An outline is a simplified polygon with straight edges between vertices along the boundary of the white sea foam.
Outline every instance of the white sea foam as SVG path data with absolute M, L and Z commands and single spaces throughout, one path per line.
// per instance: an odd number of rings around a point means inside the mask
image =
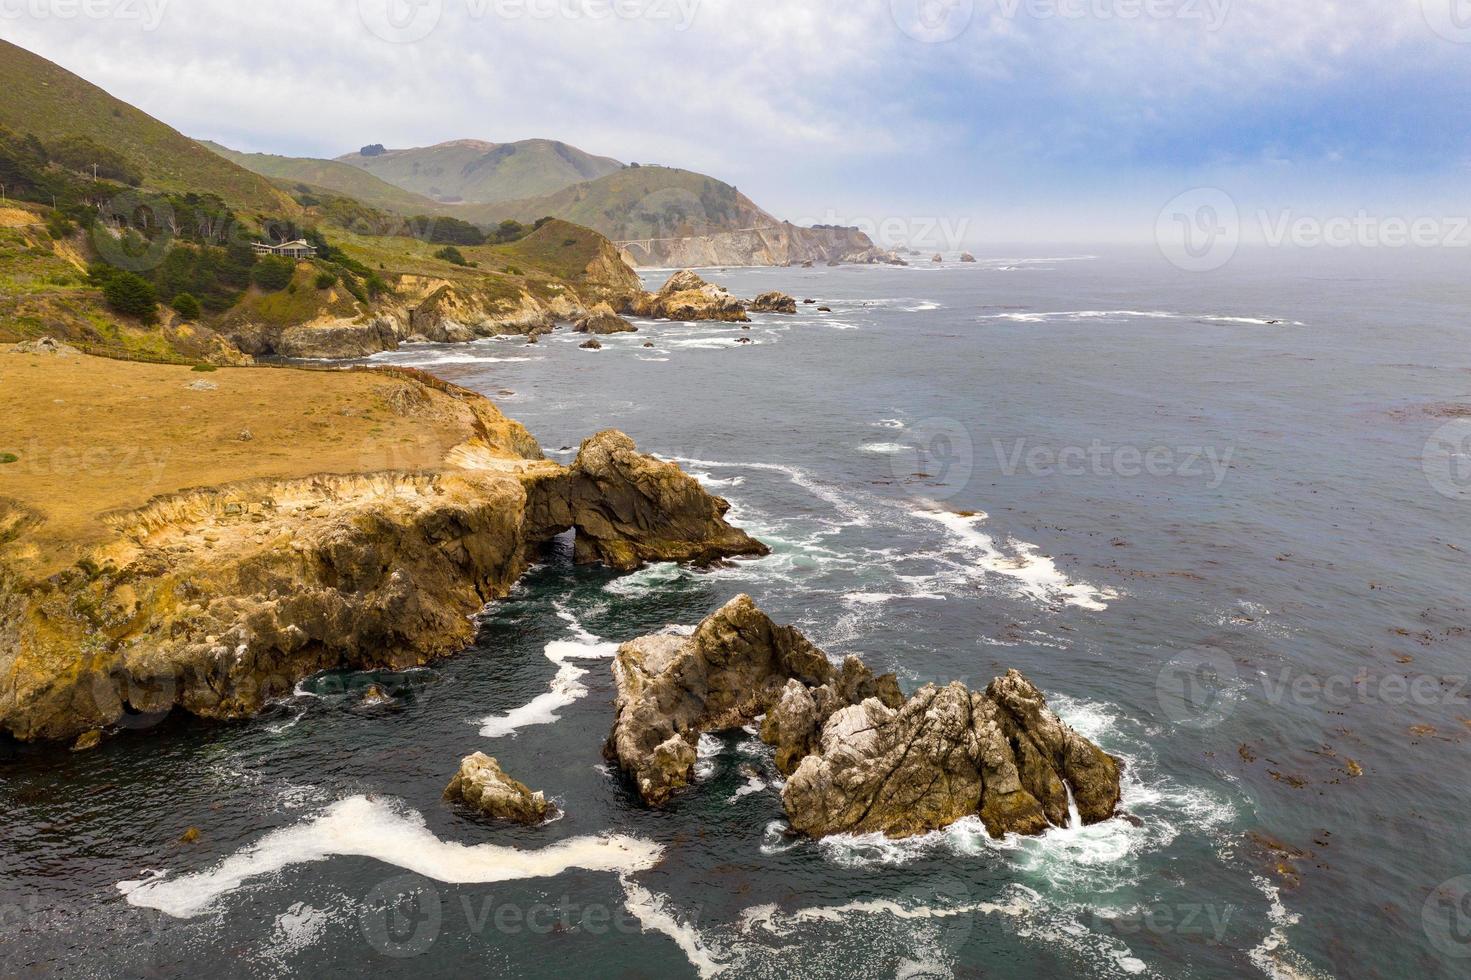
M 625 894 L 625 907 L 639 921 L 642 931 L 662 933 L 672 939 L 684 954 L 701 978 L 717 976 L 730 968 L 727 953 L 709 946 L 696 927 L 690 923 L 681 921 L 670 909 L 670 902 L 666 897 L 659 895 L 623 876 L 620 880 Z
M 557 876 L 572 868 L 625 874 L 650 869 L 662 856 L 660 844 L 627 835 L 586 836 L 569 839 L 534 851 L 487 844 L 467 845 L 440 839 L 426 827 L 422 814 L 360 795 L 342 800 L 305 822 L 275 830 L 205 871 L 176 875 L 159 871 L 144 879 L 119 882 L 117 887 L 131 905 L 157 910 L 176 918 L 191 918 L 208 910 L 216 901 L 242 887 L 248 881 L 298 865 L 340 856 L 369 857 L 448 884 L 486 883 Z
M 488 738 L 497 738 L 515 734 L 523 727 L 549 724 L 559 720 L 558 711 L 587 696 L 589 689 L 580 680 L 589 673 L 578 661 L 611 659 L 616 653 L 618 644 L 606 642 L 587 632 L 565 608 L 557 605 L 557 614 L 569 623 L 575 639 L 552 641 L 544 646 L 544 654 L 558 669 L 552 681 L 550 690 L 529 702 L 504 714 L 487 716 L 481 720 L 480 736 Z
M 1117 594 L 1082 581 L 1074 581 L 1058 569 L 1053 559 L 1038 554 L 1037 546 L 1013 539 L 1008 539 L 1006 551 L 999 547 L 991 536 L 980 529 L 987 515 L 980 513 L 969 516 L 938 510 L 916 509 L 914 515 L 940 524 L 979 558 L 977 567 L 984 572 L 1005 576 L 1013 581 L 1018 591 L 1034 599 L 1048 603 L 1061 601 L 1068 605 L 1095 611 L 1107 609 L 1107 600 L 1116 598 Z
M 904 452 L 910 448 L 900 443 L 883 442 L 875 443 L 864 444 L 859 447 L 859 451 L 868 453 L 881 454 L 895 454 Z
M 1102 319 L 1125 319 L 1178 320 L 1230 323 L 1258 326 L 1304 326 L 1302 322 L 1276 318 L 1260 318 L 1213 314 L 1193 314 L 1164 311 L 1114 310 L 1084 310 L 1079 311 L 1031 312 L 1010 312 L 979 315 L 978 320 L 1004 320 L 1023 323 L 1072 322 Z

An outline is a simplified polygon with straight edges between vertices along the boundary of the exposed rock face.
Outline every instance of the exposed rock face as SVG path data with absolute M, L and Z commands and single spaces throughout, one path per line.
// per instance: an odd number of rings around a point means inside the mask
M 938 829 L 967 816 L 979 815 L 991 835 L 1040 833 L 1049 827 L 1069 825 L 1068 786 L 1072 788 L 1082 823 L 1091 824 L 1111 817 L 1119 800 L 1119 762 L 1068 728 L 1048 709 L 1039 690 L 1014 670 L 976 694 L 960 683 L 923 688 L 897 710 L 874 699 L 838 711 L 823 726 L 817 753 L 805 757 L 784 786 L 783 801 L 794 829 L 809 835 L 880 832 L 900 838 Z
M 31 354 L 44 354 L 62 356 L 77 356 L 81 353 L 75 348 L 49 336 L 45 336 L 35 340 L 16 344 L 11 348 L 14 353 Z
M 855 227 L 827 226 L 803 227 L 758 212 L 740 219 L 745 230 L 729 231 L 714 230 L 681 238 L 668 238 L 624 243 L 623 258 L 630 266 L 661 267 L 778 266 L 810 264 L 817 262 L 828 264 L 886 261 L 887 251 L 876 246 L 868 235 Z
M 942 254 L 937 253 L 932 256 L 931 262 L 937 264 L 944 262 Z
M 579 345 L 579 348 L 591 350 L 598 350 L 602 349 L 602 344 L 595 339 L 588 339 Z
M 963 252 L 960 257 L 959 261 L 963 263 L 974 263 L 977 261 L 974 255 L 968 252 Z
M 905 701 L 892 674 L 878 678 L 855 656 L 837 668 L 795 629 L 776 625 L 746 596 L 739 596 L 703 622 L 690 637 L 654 634 L 623 644 L 615 659 L 616 719 L 604 752 L 630 775 L 645 802 L 658 806 L 691 780 L 699 734 L 747 725 L 764 712 L 760 736 L 775 748 L 775 765 L 788 777 L 782 798 L 793 828 L 810 836 L 878 832 L 901 838 L 937 829 L 978 814 L 991 834 L 1034 834 L 1069 823 L 1069 786 L 1084 824 L 1111 818 L 1119 801 L 1119 763 L 1060 722 L 1031 683 L 1013 670 L 980 694 L 961 685 L 927 686 Z
M 753 312 L 764 312 L 784 314 L 796 314 L 796 302 L 794 298 L 784 293 L 772 291 L 757 296 L 752 302 L 749 308 Z
M 573 550 L 577 563 L 600 562 L 618 570 L 633 570 L 648 561 L 674 561 L 704 564 L 735 556 L 760 556 L 770 553 L 765 545 L 724 521 L 729 502 L 709 494 L 676 465 L 639 454 L 628 435 L 609 429 L 583 442 L 573 466 L 550 475 L 537 476 L 529 485 L 528 518 L 537 537 L 546 540 L 569 527 L 578 528 Z
M 458 771 L 444 792 L 444 799 L 465 803 L 491 818 L 531 825 L 542 823 L 553 810 L 540 791 L 533 792 L 523 784 L 506 774 L 495 759 L 479 752 L 464 758 Z
M 723 287 L 709 283 L 691 270 L 686 269 L 675 273 L 657 293 L 645 293 L 631 301 L 627 311 L 637 316 L 688 321 L 709 320 L 732 322 L 745 322 L 749 320 L 744 303 L 732 295 Z
M 617 688 L 615 724 L 603 751 L 631 777 L 645 803 L 660 805 L 692 779 L 699 734 L 744 726 L 785 699 L 789 680 L 804 688 L 820 688 L 824 699 L 848 705 L 853 697 L 881 698 L 898 703 L 898 687 L 892 675 L 877 679 L 855 659 L 840 671 L 795 628 L 775 624 L 743 594 L 701 623 L 692 636 L 656 635 L 643 637 L 621 645 L 612 667 Z M 789 719 L 794 743 L 804 736 L 804 721 L 794 706 L 782 716 Z
M 610 304 L 604 301 L 597 304 L 584 316 L 574 322 L 574 332 L 602 335 L 624 332 L 635 332 L 636 328 L 616 313 Z
M 575 527 L 577 558 L 632 569 L 644 561 L 712 562 L 732 555 L 764 554 L 766 547 L 723 521 L 728 504 L 707 494 L 676 466 L 640 456 L 629 438 L 612 430 L 587 441 L 571 469 L 545 460 L 531 435 L 478 396 L 430 391 L 423 398 L 457 398 L 476 413 L 474 428 L 436 470 L 253 481 L 161 497 L 141 509 L 109 517 L 109 538 L 70 568 L 42 580 L 26 579 L 8 559 L 37 517 L 0 505 L 0 729 L 24 740 L 59 739 L 179 708 L 199 716 L 219 719 L 249 716 L 311 674 L 326 669 L 402 668 L 463 650 L 473 638 L 471 614 L 508 591 L 550 538 Z

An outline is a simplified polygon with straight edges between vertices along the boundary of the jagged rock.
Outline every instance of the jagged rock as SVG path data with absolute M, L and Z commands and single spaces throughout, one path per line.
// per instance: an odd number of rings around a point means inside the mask
M 789 295 L 778 291 L 769 291 L 758 296 L 753 300 L 749 308 L 753 312 L 764 312 L 784 314 L 795 314 L 797 305 L 795 299 Z
M 1068 789 L 1070 785 L 1083 824 L 1091 824 L 1111 817 L 1119 800 L 1119 762 L 1067 727 L 1048 709 L 1040 692 L 1022 675 L 1013 670 L 977 694 L 959 683 L 924 687 L 897 710 L 873 698 L 835 712 L 823 725 L 817 752 L 803 759 L 783 788 L 783 801 L 793 828 L 810 836 L 878 832 L 900 838 L 939 829 L 967 816 L 978 815 L 991 835 L 1032 834 L 1069 823 Z
M 838 698 L 838 691 L 862 691 L 865 696 L 898 699 L 898 687 L 892 675 L 877 679 L 858 662 L 839 671 L 797 629 L 773 623 L 747 595 L 739 595 L 701 623 L 691 636 L 650 635 L 622 644 L 612 665 L 616 688 L 616 719 L 603 752 L 629 774 L 645 803 L 660 805 L 691 780 L 699 734 L 744 726 L 781 703 L 791 680 L 804 687 L 826 688 L 828 697 Z M 795 705 L 781 717 L 791 718 L 790 729 L 774 727 L 772 732 L 796 742 L 805 736 Z
M 624 332 L 635 332 L 637 328 L 618 315 L 608 302 L 600 302 L 587 312 L 588 313 L 574 322 L 574 332 L 602 335 Z
M 962 263 L 974 263 L 977 261 L 974 255 L 968 252 L 963 252 L 960 257 L 959 261 Z
M 748 320 L 745 304 L 733 296 L 723 287 L 708 283 L 692 270 L 686 269 L 673 274 L 657 293 L 644 293 L 630 301 L 626 311 L 638 316 L 689 321 L 712 320 L 731 322 L 744 322 Z
M 16 344 L 10 349 L 15 353 L 39 354 L 63 356 L 79 356 L 81 351 L 50 336 L 45 336 L 34 340 Z
M 88 751 L 97 748 L 102 742 L 102 732 L 98 729 L 93 729 L 85 732 L 78 736 L 71 747 L 72 751 L 77 752 Z
M 529 489 L 528 519 L 537 538 L 544 540 L 569 527 L 577 528 L 573 555 L 578 564 L 600 562 L 618 570 L 632 570 L 647 562 L 675 561 L 706 565 L 728 557 L 767 555 L 768 547 L 723 520 L 730 503 L 709 493 L 675 464 L 638 453 L 632 438 L 616 430 L 607 430 L 583 441 L 572 467 L 553 476 L 542 478 Z
M 943 262 L 943 256 L 937 252 L 932 258 L 930 262 L 938 264 Z
M 603 345 L 595 339 L 590 339 L 578 345 L 581 348 L 591 350 L 601 350 Z
M 534 792 L 505 773 L 495 759 L 479 751 L 462 759 L 460 768 L 443 793 L 445 800 L 462 802 L 495 819 L 512 821 L 528 825 L 534 825 L 543 822 L 552 810 L 541 791 Z

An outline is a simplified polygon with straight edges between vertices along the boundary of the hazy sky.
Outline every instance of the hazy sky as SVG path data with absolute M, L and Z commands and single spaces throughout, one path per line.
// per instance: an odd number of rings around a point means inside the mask
M 466 136 L 498 141 L 547 136 L 622 159 L 684 166 L 725 178 L 782 218 L 862 224 L 947 222 L 965 242 L 1148 238 L 1166 202 L 1195 187 L 1221 188 L 1245 213 L 1414 217 L 1467 213 L 1471 168 L 1471 0 L 380 0 L 0 0 L 0 34 L 57 62 L 188 133 L 247 150 L 331 156 L 374 142 L 406 147 Z

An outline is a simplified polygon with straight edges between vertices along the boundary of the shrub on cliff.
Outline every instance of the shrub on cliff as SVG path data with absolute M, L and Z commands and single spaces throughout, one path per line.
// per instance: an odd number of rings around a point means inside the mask
M 172 303 L 173 308 L 183 320 L 197 321 L 202 313 L 200 302 L 192 294 L 184 292 L 175 296 Z
M 295 260 L 278 256 L 267 256 L 259 260 L 252 270 L 251 277 L 253 282 L 262 289 L 268 291 L 280 291 L 290 284 L 295 270 Z
M 436 258 L 449 262 L 458 266 L 467 267 L 472 265 L 455 246 L 447 246 L 434 253 Z
M 109 277 L 103 286 L 104 297 L 109 307 L 118 313 L 135 317 L 145 322 L 152 322 L 156 315 L 157 300 L 154 288 L 149 282 L 132 272 L 117 272 Z

